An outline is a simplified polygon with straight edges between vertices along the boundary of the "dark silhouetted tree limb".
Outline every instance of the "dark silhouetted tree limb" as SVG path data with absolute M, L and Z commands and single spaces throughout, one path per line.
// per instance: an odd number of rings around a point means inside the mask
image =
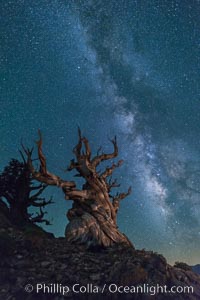
M 49 201 L 45 201 L 45 199 L 40 197 L 47 185 L 43 183 L 39 185 L 34 185 L 34 182 L 30 168 L 30 161 L 32 165 L 32 155 L 33 149 L 26 151 L 27 157 L 26 161 L 24 154 L 20 151 L 22 158 L 23 162 L 18 161 L 20 160 L 12 159 L 9 164 L 9 165 L 4 168 L 4 170 L 0 176 L 0 197 L 6 199 L 8 205 L 9 217 L 12 223 L 19 226 L 23 225 L 27 223 L 33 222 L 34 219 L 30 219 L 30 215 L 28 212 L 28 208 L 32 206 L 37 207 L 43 207 L 49 204 L 53 203 L 51 198 Z M 34 190 L 36 192 L 33 194 Z

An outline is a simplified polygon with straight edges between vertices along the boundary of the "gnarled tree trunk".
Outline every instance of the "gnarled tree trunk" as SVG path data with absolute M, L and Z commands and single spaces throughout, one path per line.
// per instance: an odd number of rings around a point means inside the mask
M 91 158 L 91 150 L 87 139 L 81 136 L 81 133 L 79 129 L 79 139 L 78 143 L 73 150 L 76 160 L 72 159 L 68 171 L 75 169 L 78 173 L 76 176 L 84 177 L 85 183 L 80 191 L 77 189 L 75 183 L 72 181 L 66 181 L 47 171 L 46 160 L 42 151 L 42 139 L 41 134 L 39 131 L 40 138 L 37 143 L 38 147 L 38 153 L 41 165 L 40 166 L 40 171 L 36 171 L 32 163 L 32 159 L 29 159 L 29 166 L 34 178 L 46 184 L 52 185 L 56 185 L 62 188 L 65 195 L 65 199 L 74 201 L 72 208 L 68 211 L 67 216 L 69 223 L 66 228 L 65 234 L 68 241 L 72 242 L 83 243 L 89 246 L 94 246 L 99 245 L 107 247 L 117 243 L 124 243 L 133 246 L 126 236 L 119 231 L 116 222 L 116 218 L 120 200 L 121 200 L 130 194 L 131 188 L 125 193 L 117 194 L 115 197 L 110 194 L 112 188 L 119 186 L 116 181 L 117 180 L 112 181 L 111 176 L 115 168 L 119 167 L 123 163 L 121 161 L 108 167 L 101 173 L 97 171 L 98 165 L 103 161 L 115 158 L 118 154 L 118 150 L 116 137 L 111 141 L 114 147 L 113 153 L 107 154 L 102 153 L 102 154 L 97 153 L 95 157 Z M 26 153 L 29 157 L 29 151 L 27 148 Z

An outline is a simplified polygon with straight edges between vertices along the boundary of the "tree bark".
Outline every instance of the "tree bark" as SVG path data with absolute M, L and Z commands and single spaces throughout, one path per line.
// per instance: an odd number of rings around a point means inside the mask
M 85 182 L 81 190 L 78 190 L 74 182 L 63 180 L 54 174 L 47 171 L 46 160 L 42 150 L 42 137 L 39 131 L 40 140 L 37 142 L 38 150 L 38 154 L 40 162 L 40 171 L 35 170 L 31 159 L 29 159 L 29 167 L 35 179 L 48 185 L 55 185 L 62 188 L 65 195 L 65 200 L 73 200 L 73 206 L 67 213 L 67 218 L 69 219 L 69 223 L 66 227 L 65 234 L 67 240 L 76 243 L 85 243 L 88 247 L 93 246 L 101 246 L 108 247 L 118 243 L 124 243 L 133 247 L 132 243 L 129 240 L 124 234 L 120 232 L 117 226 L 116 219 L 120 201 L 130 194 L 131 190 L 130 187 L 127 193 L 123 193 L 112 196 L 110 193 L 112 188 L 119 186 L 115 179 L 112 183 L 111 177 L 114 170 L 121 165 L 123 161 L 121 159 L 118 163 L 114 163 L 109 167 L 107 167 L 101 174 L 97 169 L 98 165 L 104 161 L 114 159 L 118 154 L 118 149 L 116 137 L 111 141 L 115 150 L 109 154 L 99 154 L 99 150 L 95 157 L 91 159 L 91 151 L 88 140 L 84 137 L 81 136 L 81 132 L 79 128 L 79 139 L 78 143 L 73 150 L 76 160 L 72 159 L 68 171 L 75 170 L 79 173 L 75 176 L 83 177 Z M 29 151 L 26 149 L 26 155 L 30 156 Z

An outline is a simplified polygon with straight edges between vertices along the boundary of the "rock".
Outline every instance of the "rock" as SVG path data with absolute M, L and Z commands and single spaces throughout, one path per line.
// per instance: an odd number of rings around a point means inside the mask
M 68 243 L 62 238 L 53 238 L 47 239 L 39 233 L 40 247 L 34 247 L 31 242 L 27 241 L 27 234 L 14 228 L 10 229 L 0 234 L 2 247 L 0 265 L 0 299 L 13 299 L 46 300 L 45 295 L 39 296 L 33 293 L 24 295 L 24 288 L 28 283 L 34 286 L 38 283 L 55 283 L 72 286 L 75 282 L 85 286 L 89 283 L 99 286 L 106 284 L 114 283 L 120 286 L 128 286 L 146 283 L 152 285 L 183 286 L 188 286 L 193 285 L 195 294 L 177 295 L 176 300 L 183 299 L 192 300 L 200 299 L 200 276 L 191 271 L 168 265 L 165 258 L 161 255 L 149 251 L 141 250 L 135 250 L 126 246 L 118 245 L 104 249 L 88 249 L 83 245 L 78 246 Z M 128 294 L 123 296 L 123 299 L 153 299 L 152 297 L 144 296 L 136 297 Z M 49 299 L 62 299 L 57 295 L 47 297 Z M 156 299 L 170 299 L 161 294 Z M 69 295 L 65 295 L 64 299 L 77 299 Z M 37 233 L 34 232 L 34 240 L 37 241 Z M 85 299 L 94 299 L 92 298 L 86 298 L 90 294 L 85 294 Z M 32 241 L 31 232 L 28 237 Z
M 48 261 L 44 261 L 42 262 L 41 263 L 41 267 L 44 267 L 45 268 L 50 266 L 51 264 L 52 263 Z
M 100 280 L 101 277 L 100 274 L 96 273 L 98 274 L 94 274 L 90 275 L 90 279 L 93 281 L 97 281 Z
M 61 282 L 63 278 L 64 277 L 60 274 L 57 274 L 56 276 L 56 280 L 57 282 Z

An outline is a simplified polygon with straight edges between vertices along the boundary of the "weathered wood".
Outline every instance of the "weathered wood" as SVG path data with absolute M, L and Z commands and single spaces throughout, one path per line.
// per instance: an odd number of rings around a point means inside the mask
M 76 184 L 72 181 L 66 181 L 55 175 L 47 170 L 46 159 L 42 150 L 42 138 L 40 130 L 39 133 L 39 141 L 37 142 L 38 150 L 38 154 L 40 162 L 40 171 L 36 171 L 31 160 L 29 160 L 29 166 L 33 176 L 35 179 L 48 185 L 55 185 L 62 188 L 65 195 L 65 199 L 74 201 L 72 208 L 68 211 L 67 216 L 69 223 L 66 228 L 65 234 L 68 241 L 76 243 L 83 243 L 89 246 L 94 246 L 99 245 L 107 247 L 117 243 L 125 243 L 129 245 L 132 245 L 126 236 L 119 231 L 116 222 L 116 217 L 118 210 L 120 201 L 130 194 L 131 190 L 130 187 L 127 193 L 117 194 L 115 197 L 110 194 L 111 188 L 119 186 L 115 180 L 113 181 L 109 178 L 117 167 L 120 167 L 123 161 L 121 160 L 117 163 L 112 163 L 111 167 L 107 167 L 104 171 L 99 174 L 96 167 L 103 161 L 115 158 L 118 154 L 118 149 L 116 137 L 111 141 L 115 150 L 109 154 L 99 154 L 99 150 L 95 157 L 91 158 L 92 154 L 88 140 L 84 137 L 82 137 L 80 129 L 78 129 L 79 140 L 73 151 L 75 158 L 71 160 L 70 166 L 68 168 L 68 172 L 74 169 L 79 173 L 77 175 L 84 178 L 85 182 L 81 190 L 76 189 Z M 30 155 L 28 149 L 26 153 L 29 158 Z

